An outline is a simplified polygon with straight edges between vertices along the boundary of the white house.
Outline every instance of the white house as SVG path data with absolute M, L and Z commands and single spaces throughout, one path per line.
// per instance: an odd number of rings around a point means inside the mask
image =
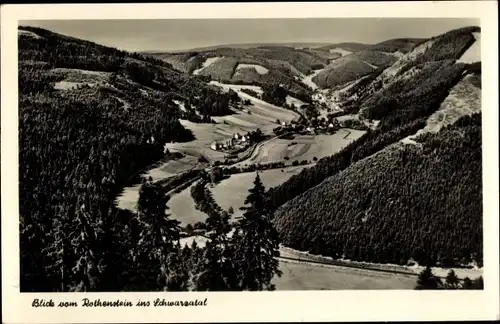
M 233 137 L 235 138 L 233 139 L 239 139 L 240 138 L 240 134 L 239 133 L 235 133 Z
M 219 148 L 219 143 L 215 141 L 211 143 L 210 148 L 213 150 L 218 150 Z
M 307 127 L 306 130 L 311 133 L 314 133 L 315 129 L 314 127 Z
M 243 135 L 241 138 L 241 140 L 242 142 L 246 142 L 247 140 L 247 136 Z
M 333 128 L 334 127 L 333 123 L 331 123 L 327 126 L 330 128 Z

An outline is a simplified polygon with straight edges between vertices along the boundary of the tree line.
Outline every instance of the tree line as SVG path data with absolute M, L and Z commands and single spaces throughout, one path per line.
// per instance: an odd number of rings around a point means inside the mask
M 417 290 L 438 290 L 442 289 L 453 290 L 457 290 L 461 289 L 466 290 L 480 290 L 484 289 L 484 281 L 482 275 L 472 280 L 468 277 L 466 277 L 462 280 L 459 279 L 453 269 L 450 270 L 447 275 L 443 283 L 443 280 L 435 275 L 430 267 L 425 267 L 419 274 L 415 288 Z

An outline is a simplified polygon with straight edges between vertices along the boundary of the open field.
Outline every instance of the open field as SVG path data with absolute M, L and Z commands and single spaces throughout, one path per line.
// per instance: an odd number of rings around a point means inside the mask
M 338 261 L 339 265 L 326 263 L 330 258 L 313 255 L 281 246 L 279 265 L 283 273 L 281 277 L 276 276 L 273 280 L 277 290 L 337 290 L 360 289 L 414 289 L 418 273 L 424 268 L 419 266 L 407 267 L 396 265 L 353 262 L 348 260 Z M 454 269 L 458 277 L 462 279 L 467 276 L 471 278 L 476 278 L 483 274 L 481 269 Z M 181 239 L 181 244 L 190 246 L 194 240 L 199 246 L 204 246 L 208 239 L 202 236 L 194 236 Z M 443 278 L 448 273 L 449 269 L 433 267 L 432 270 L 434 274 Z
M 270 71 L 268 69 L 260 65 L 252 64 L 245 64 L 239 63 L 236 69 L 237 70 L 248 68 L 253 68 L 257 71 L 256 72 L 262 75 L 265 74 L 266 74 Z
M 231 89 L 237 92 L 241 99 L 245 100 L 248 99 L 253 105 L 250 110 L 253 115 L 255 109 L 255 113 L 274 118 L 274 120 L 278 119 L 289 122 L 289 121 L 300 118 L 298 114 L 290 110 L 273 105 L 262 100 L 251 96 L 248 94 L 241 91 L 244 88 L 251 89 L 257 92 L 262 93 L 261 87 L 240 85 L 226 84 L 220 83 L 216 81 L 211 81 L 210 84 L 215 85 L 224 89 L 227 90 Z
M 18 37 L 21 36 L 25 36 L 32 37 L 36 39 L 38 39 L 42 38 L 42 37 L 35 33 L 30 31 L 24 30 L 18 30 Z
M 76 88 L 81 85 L 94 86 L 99 83 L 103 83 L 109 80 L 110 73 L 106 72 L 101 72 L 79 69 L 61 68 L 51 69 L 51 72 L 57 75 L 63 75 L 64 79 L 55 83 L 54 85 L 54 89 L 59 90 L 70 90 Z
M 201 71 L 202 70 L 207 67 L 216 62 L 223 57 L 213 57 L 211 58 L 207 58 L 204 63 L 203 61 L 202 67 L 193 71 L 194 76 L 195 75 L 198 75 Z
M 314 81 L 313 83 L 313 78 L 314 78 L 325 69 L 317 69 L 319 70 L 314 70 L 313 73 L 306 76 L 303 76 L 302 81 L 301 79 L 302 82 L 310 87 L 314 90 L 318 88 L 318 86 Z
M 204 222 L 208 216 L 204 213 L 200 211 L 195 208 L 195 203 L 191 196 L 191 189 L 194 184 L 179 193 L 173 195 L 167 204 L 171 218 L 180 221 L 182 226 L 189 224 L 193 225 L 198 222 Z
M 304 102 L 296 98 L 289 95 L 288 94 L 286 98 L 286 102 L 288 105 L 292 105 L 293 104 L 296 108 L 300 108 L 301 106 L 305 104 Z
M 281 246 L 280 251 L 280 256 L 284 258 L 298 259 L 302 261 L 332 263 L 332 266 L 343 266 L 363 269 L 364 270 L 368 270 L 384 272 L 393 272 L 397 274 L 404 274 L 413 275 L 415 278 L 425 267 L 416 264 L 411 266 L 407 266 L 394 264 L 382 264 L 367 262 L 363 262 L 341 259 L 332 260 L 332 258 L 323 256 L 315 255 L 308 253 Z M 458 278 L 462 279 L 466 277 L 473 279 L 483 275 L 483 269 L 472 266 L 471 268 L 453 268 Z M 450 269 L 448 268 L 436 267 L 432 267 L 432 270 L 435 275 L 445 279 Z
M 454 86 L 445 100 L 441 103 L 440 108 L 427 118 L 426 126 L 415 134 L 407 137 L 402 140 L 403 143 L 410 144 L 416 144 L 414 140 L 421 135 L 428 132 L 436 133 L 441 129 L 456 122 L 460 118 L 466 115 L 471 115 L 481 111 L 481 89 L 472 84 L 470 80 L 475 77 L 468 75 Z
M 332 53 L 338 53 L 342 55 L 343 56 L 345 56 L 350 54 L 353 52 L 340 48 L 341 47 L 337 47 L 335 48 L 329 49 L 329 52 Z
M 230 138 L 236 133 L 244 134 L 259 129 L 265 134 L 272 134 L 272 130 L 277 127 L 276 120 L 288 122 L 298 118 L 298 114 L 290 110 L 275 106 L 242 92 L 241 89 L 246 88 L 262 93 L 261 87 L 222 84 L 217 82 L 212 81 L 211 84 L 216 85 L 226 90 L 232 89 L 237 92 L 242 99 L 248 99 L 253 103 L 249 106 L 245 107 L 243 111 L 238 110 L 234 110 L 235 114 L 212 118 L 218 124 L 205 124 L 195 123 L 185 120 L 180 120 L 181 124 L 186 128 L 192 131 L 196 139 L 194 141 L 183 143 L 170 143 L 166 146 L 171 150 L 176 151 L 198 157 L 202 155 L 211 161 L 218 161 L 225 159 L 225 153 L 214 151 L 210 148 L 210 144 L 214 141 L 222 141 Z
M 416 277 L 408 275 L 374 272 L 369 270 L 339 267 L 335 266 L 315 264 L 311 263 L 286 260 L 280 260 L 280 269 L 284 274 L 280 277 L 275 277 L 273 282 L 276 286 L 276 290 L 337 290 L 360 289 L 412 289 L 415 287 Z
M 222 181 L 214 187 L 211 188 L 214 198 L 221 208 L 227 211 L 231 206 L 234 210 L 234 218 L 240 217 L 243 213 L 238 209 L 244 205 L 245 200 L 248 195 L 248 189 L 252 187 L 257 172 L 248 172 L 246 173 L 234 174 L 229 178 Z M 261 171 L 260 170 L 259 175 L 266 189 L 279 185 L 287 180 L 293 175 L 298 173 L 307 166 L 298 166 L 296 167 L 290 167 L 282 169 L 277 169 Z
M 292 140 L 276 138 L 259 145 L 253 153 L 247 160 L 243 161 L 237 165 L 241 166 L 246 164 L 276 162 L 283 161 L 285 157 L 289 158 L 288 162 L 307 160 L 311 162 L 315 156 L 319 159 L 327 156 L 331 156 L 354 140 L 363 135 L 364 131 L 348 129 L 342 129 L 331 135 L 298 135 Z
M 196 157 L 187 155 L 177 160 L 172 160 L 165 162 L 161 162 L 143 174 L 142 178 L 146 179 L 151 177 L 154 182 L 170 177 L 197 167 L 199 164 Z M 121 194 L 115 200 L 118 207 L 122 209 L 126 209 L 132 211 L 137 211 L 136 205 L 139 197 L 139 191 L 142 184 L 138 183 L 124 188 Z
M 219 124 L 201 124 L 195 123 L 185 120 L 180 120 L 181 124 L 186 128 L 192 131 L 196 139 L 193 141 L 182 143 L 169 143 L 166 145 L 169 150 L 181 152 L 185 154 L 196 156 L 196 157 L 203 156 L 210 161 L 219 161 L 224 160 L 226 153 L 215 151 L 210 148 L 210 144 L 214 141 L 222 141 L 231 138 L 236 133 L 244 134 L 248 132 L 253 131 L 260 127 L 263 133 L 270 134 L 273 128 L 277 127 L 275 121 L 271 121 L 272 117 L 261 115 L 256 113 L 248 114 L 240 111 L 236 114 L 222 117 L 212 117 Z M 249 107 L 249 111 L 255 111 L 258 109 L 253 109 Z
M 481 61 L 481 33 L 472 33 L 476 40 L 465 52 L 460 58 L 457 62 L 460 63 L 472 63 Z
M 355 289 L 414 289 L 416 281 L 416 276 L 408 274 L 393 273 L 376 271 L 351 267 L 346 267 L 326 264 L 322 264 L 302 258 L 299 260 L 291 254 L 291 258 L 280 258 L 279 263 L 279 268 L 283 273 L 281 277 L 276 276 L 272 281 L 276 286 L 276 290 L 332 290 Z M 205 245 L 208 239 L 202 236 L 193 236 L 180 239 L 181 245 L 186 245 L 191 246 L 192 242 L 196 241 L 197 245 L 201 247 Z M 287 253 L 282 249 L 279 251 L 283 255 Z

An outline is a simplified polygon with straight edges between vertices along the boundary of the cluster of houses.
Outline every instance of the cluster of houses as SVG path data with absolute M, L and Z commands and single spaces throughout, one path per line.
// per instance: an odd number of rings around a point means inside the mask
M 314 119 L 312 125 L 306 128 L 306 129 L 309 133 L 320 134 L 329 133 L 337 131 L 340 127 L 339 123 L 335 120 L 331 121 L 328 121 L 324 119 Z
M 232 150 L 236 148 L 241 148 L 249 144 L 250 140 L 249 139 L 249 135 L 240 135 L 239 133 L 235 133 L 231 138 L 224 141 L 215 141 L 211 143 L 210 147 L 212 150 L 219 151 L 228 151 Z
M 288 132 L 295 132 L 301 134 L 313 134 L 311 135 L 320 134 L 329 134 L 333 133 L 340 128 L 339 122 L 335 120 L 331 121 L 327 121 L 323 119 L 312 118 L 314 119 L 309 122 L 298 123 L 294 121 L 288 123 L 282 122 L 280 127 L 274 130 L 277 135 Z

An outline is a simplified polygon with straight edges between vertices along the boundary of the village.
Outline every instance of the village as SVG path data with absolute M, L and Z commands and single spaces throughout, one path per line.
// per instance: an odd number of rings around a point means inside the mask
M 292 121 L 289 123 L 284 122 L 276 121 L 280 126 L 276 127 L 273 131 L 276 136 L 280 136 L 293 133 L 303 135 L 311 135 L 330 134 L 334 133 L 341 128 L 340 123 L 335 119 L 328 121 L 324 118 L 313 117 L 309 120 L 302 118 L 298 121 Z
M 210 147 L 212 150 L 225 152 L 228 153 L 235 153 L 245 149 L 251 144 L 250 138 L 250 134 L 242 135 L 235 133 L 231 138 L 224 141 L 215 141 L 211 143 Z
M 273 129 L 273 133 L 277 136 L 293 133 L 304 135 L 309 135 L 332 134 L 334 133 L 342 127 L 341 123 L 334 119 L 329 121 L 323 118 L 316 118 L 316 117 L 309 121 L 302 119 L 298 121 L 293 120 L 290 122 L 281 122 L 280 120 L 276 120 L 276 122 L 279 126 Z M 213 141 L 210 146 L 211 150 L 218 151 L 229 153 L 235 153 L 240 152 L 252 144 L 251 135 L 250 133 L 245 134 L 235 133 L 231 138 L 223 141 Z

